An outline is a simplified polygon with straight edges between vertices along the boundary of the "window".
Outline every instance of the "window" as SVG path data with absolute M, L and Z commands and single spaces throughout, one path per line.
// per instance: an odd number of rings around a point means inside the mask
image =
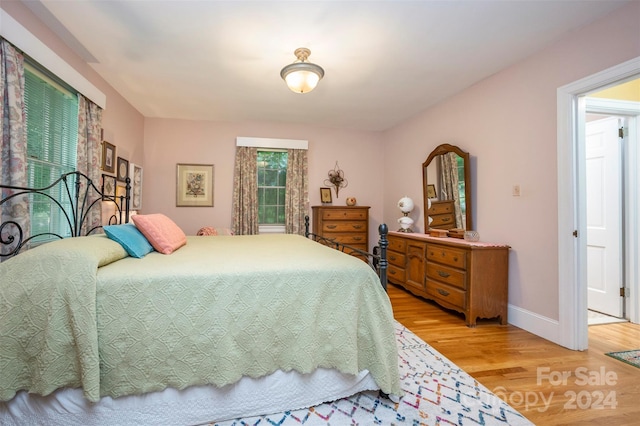
M 287 164 L 287 152 L 280 150 L 273 150 L 269 151 L 259 150 L 257 158 L 258 200 L 258 221 L 260 225 L 277 225 L 284 226 L 285 222 L 285 196 Z
M 29 64 L 25 63 L 25 106 L 27 141 L 27 187 L 47 187 L 64 173 L 76 170 L 76 157 L 78 133 L 78 101 L 77 96 L 61 84 Z M 69 224 L 57 208 L 52 211 L 49 203 L 40 194 L 30 196 L 31 235 L 49 232 L 65 237 L 70 236 Z M 67 194 L 63 194 L 62 188 L 56 188 L 57 192 L 51 189 L 49 195 L 57 200 L 68 200 Z M 64 208 L 70 213 L 70 205 Z M 37 241 L 43 241 L 42 237 Z

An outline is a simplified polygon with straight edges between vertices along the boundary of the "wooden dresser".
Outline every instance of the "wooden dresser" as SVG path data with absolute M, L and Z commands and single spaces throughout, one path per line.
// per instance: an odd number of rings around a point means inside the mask
M 368 212 L 371 207 L 365 206 L 312 206 L 313 215 L 312 230 L 313 233 L 323 237 L 332 239 L 336 241 L 364 251 L 369 251 L 368 242 Z
M 467 326 L 474 327 L 478 318 L 499 318 L 502 325 L 507 324 L 508 284 L 508 258 L 510 246 L 478 242 L 468 242 L 462 239 L 433 237 L 423 234 L 393 232 L 389 233 L 388 259 L 389 263 L 388 276 L 389 282 L 399 285 L 416 295 L 432 300 L 444 307 L 464 313 Z

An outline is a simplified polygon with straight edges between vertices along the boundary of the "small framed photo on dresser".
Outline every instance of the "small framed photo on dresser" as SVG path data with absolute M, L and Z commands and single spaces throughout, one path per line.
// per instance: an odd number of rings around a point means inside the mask
M 430 199 L 435 199 L 437 198 L 436 189 L 434 184 L 428 184 L 427 187 L 427 197 Z
M 320 190 L 321 200 L 322 204 L 328 204 L 332 203 L 332 199 L 331 188 L 325 187 L 321 187 Z

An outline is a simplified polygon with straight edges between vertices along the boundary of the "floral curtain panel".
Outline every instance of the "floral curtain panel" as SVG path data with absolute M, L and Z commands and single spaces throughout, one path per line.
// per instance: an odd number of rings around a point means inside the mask
M 258 212 L 257 160 L 257 148 L 253 147 L 248 147 L 240 146 L 236 148 L 236 155 L 234 175 L 233 204 L 233 227 L 235 235 L 253 235 L 259 233 Z
M 2 119 L 2 125 L 0 147 L 0 182 L 5 185 L 25 187 L 27 182 L 27 154 L 25 120 L 23 95 L 24 91 L 24 59 L 21 53 L 5 40 L 0 38 L 0 115 Z M 30 233 L 28 196 L 14 197 L 0 207 L 1 222 L 14 221 L 21 227 L 27 237 Z M 9 226 L 2 230 L 2 237 L 5 241 L 11 231 Z M 6 190 L 0 195 L 3 199 L 11 194 Z M 3 246 L 0 250 L 7 250 Z
M 100 188 L 101 131 L 102 127 L 102 109 L 94 103 L 88 100 L 80 94 L 78 94 L 78 134 L 77 157 L 77 170 L 87 176 L 93 183 L 96 187 Z M 82 235 L 86 234 L 89 231 L 101 225 L 101 201 L 99 201 L 89 212 L 82 225 Z M 99 198 L 92 188 L 89 194 L 90 201 Z
M 463 228 L 464 225 L 460 203 L 457 155 L 455 152 L 450 152 L 440 156 L 440 168 L 441 172 L 440 187 L 440 200 L 454 200 L 455 215 L 457 228 Z
M 309 207 L 308 198 L 308 171 L 307 150 L 295 149 L 288 149 L 288 155 L 287 170 L 285 210 L 285 225 L 286 233 L 304 235 L 305 231 L 305 226 L 304 219 Z

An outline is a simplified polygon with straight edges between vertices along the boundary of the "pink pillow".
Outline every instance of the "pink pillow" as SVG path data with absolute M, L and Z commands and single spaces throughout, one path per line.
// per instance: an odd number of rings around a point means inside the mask
M 169 254 L 186 244 L 186 236 L 182 230 L 169 218 L 162 214 L 149 214 L 147 215 L 133 215 L 132 220 L 138 229 L 147 239 L 156 251 L 165 254 Z

